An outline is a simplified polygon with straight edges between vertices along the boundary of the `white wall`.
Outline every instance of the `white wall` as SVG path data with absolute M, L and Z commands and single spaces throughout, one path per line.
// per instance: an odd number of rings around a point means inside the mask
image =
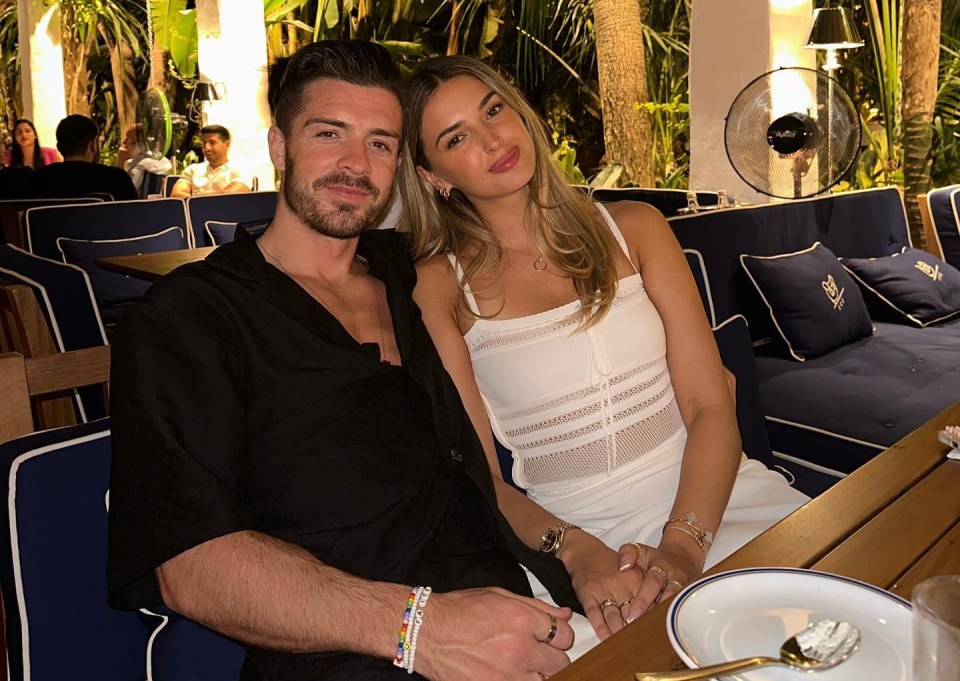
M 199 71 L 202 79 L 214 83 L 223 99 L 205 104 L 207 123 L 226 126 L 231 132 L 230 162 L 250 175 L 259 177 L 260 190 L 274 189 L 274 169 L 268 154 L 267 133 L 271 122 L 267 97 L 267 56 L 263 6 L 263 0 L 196 0 L 199 41 Z
M 63 63 L 61 44 L 61 28 L 59 7 L 55 2 L 47 7 L 47 0 L 18 0 L 18 23 L 22 95 L 25 117 L 33 121 L 42 145 L 53 149 L 56 145 L 55 131 L 57 125 L 66 115 Z
M 817 67 L 815 51 L 800 49 L 806 40 L 812 21 L 813 0 L 694 0 L 691 24 L 690 62 L 691 158 L 690 188 L 705 190 L 727 189 L 731 197 L 753 203 L 770 201 L 769 197 L 755 191 L 742 181 L 729 162 L 724 145 L 725 117 L 738 93 L 750 82 L 766 72 L 785 66 Z

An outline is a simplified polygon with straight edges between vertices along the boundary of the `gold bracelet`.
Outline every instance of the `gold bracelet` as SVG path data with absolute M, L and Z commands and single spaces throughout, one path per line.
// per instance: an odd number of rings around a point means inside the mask
M 664 531 L 669 530 L 675 530 L 680 531 L 690 536 L 705 553 L 708 551 L 712 544 L 712 542 L 707 541 L 703 534 L 682 526 L 674 525 L 669 525 L 664 528 Z
M 702 525 L 695 513 L 690 512 L 685 514 L 671 514 L 664 524 L 664 530 L 673 528 L 683 531 L 693 538 L 704 551 L 708 551 L 714 540 L 714 535 Z M 670 524 L 673 523 L 681 523 L 688 526 L 690 530 Z

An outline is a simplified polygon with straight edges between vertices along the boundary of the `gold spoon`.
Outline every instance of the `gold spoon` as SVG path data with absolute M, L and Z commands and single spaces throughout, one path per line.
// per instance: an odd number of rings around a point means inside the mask
M 858 629 L 849 623 L 830 620 L 822 620 L 812 624 L 786 641 L 781 645 L 779 658 L 761 656 L 721 663 L 695 669 L 654 673 L 641 672 L 634 675 L 637 681 L 693 681 L 728 675 L 738 672 L 774 665 L 782 665 L 804 671 L 817 671 L 831 668 L 849 658 L 858 648 L 860 636 Z

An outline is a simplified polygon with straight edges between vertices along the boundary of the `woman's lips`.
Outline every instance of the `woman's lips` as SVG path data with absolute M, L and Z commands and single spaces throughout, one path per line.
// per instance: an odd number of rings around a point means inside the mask
M 519 149 L 515 147 L 508 153 L 499 159 L 490 167 L 489 171 L 493 173 L 500 173 L 505 172 L 513 168 L 519 160 Z

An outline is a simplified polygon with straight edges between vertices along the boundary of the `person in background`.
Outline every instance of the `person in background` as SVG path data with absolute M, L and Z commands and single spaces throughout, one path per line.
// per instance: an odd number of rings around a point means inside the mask
M 25 167 L 36 169 L 63 160 L 58 150 L 41 146 L 35 127 L 30 120 L 22 118 L 16 121 L 13 128 L 13 143 L 6 151 L 3 158 L 4 166 L 16 168 Z
M 249 181 L 243 177 L 238 169 L 230 165 L 228 157 L 231 142 L 229 130 L 219 125 L 209 125 L 201 129 L 202 152 L 206 160 L 189 166 L 183 170 L 181 177 L 174 186 L 171 193 L 173 197 L 185 198 L 192 195 L 209 194 L 238 193 L 250 191 Z
M 96 193 L 110 194 L 115 200 L 133 200 L 138 198 L 137 192 L 129 176 L 121 169 L 99 163 L 100 146 L 99 131 L 94 121 L 88 117 L 74 114 L 62 119 L 56 129 L 57 146 L 64 161 L 47 165 L 33 172 L 25 181 L 25 195 L 30 198 L 47 198 L 76 197 Z
M 130 177 L 139 194 L 143 195 L 143 185 L 148 174 L 163 176 L 168 175 L 172 169 L 172 162 L 166 157 L 155 158 L 142 149 L 139 142 L 139 135 L 140 127 L 137 123 L 128 127 L 117 155 L 116 166 L 125 170 Z

